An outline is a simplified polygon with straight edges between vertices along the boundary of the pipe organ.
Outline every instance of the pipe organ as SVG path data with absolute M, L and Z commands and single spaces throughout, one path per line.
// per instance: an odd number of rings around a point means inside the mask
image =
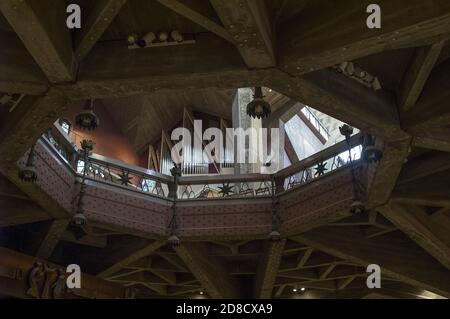
M 226 150 L 227 139 L 232 138 L 233 137 L 228 137 L 226 132 L 227 124 L 224 119 L 212 118 L 203 118 L 201 135 L 209 127 L 218 127 L 222 130 L 223 146 L 225 149 L 222 155 L 223 159 L 221 163 L 209 163 L 212 159 L 204 158 L 203 150 L 208 143 L 207 141 L 203 141 L 202 136 L 194 136 L 200 134 L 199 132 L 194 130 L 194 114 L 189 110 L 185 108 L 183 116 L 183 122 L 179 125 L 190 131 L 191 137 L 191 141 L 184 147 L 183 152 L 182 175 L 203 175 L 211 173 L 221 173 L 222 168 L 234 168 L 234 149 Z M 170 171 L 174 165 L 171 154 L 171 150 L 174 143 L 170 139 L 170 133 L 163 131 L 162 134 L 159 152 L 161 160 L 159 164 L 160 170 L 161 173 L 170 175 Z M 201 146 L 195 145 L 194 138 L 200 138 L 203 142 Z
M 209 164 L 203 160 L 203 148 L 195 148 L 191 145 L 190 145 L 184 149 L 183 152 L 184 159 L 182 165 L 182 175 L 197 175 L 208 174 L 209 170 Z M 165 174 L 170 175 L 170 169 L 172 169 L 174 165 L 171 155 L 170 149 L 167 148 L 163 154 L 161 165 L 161 173 Z

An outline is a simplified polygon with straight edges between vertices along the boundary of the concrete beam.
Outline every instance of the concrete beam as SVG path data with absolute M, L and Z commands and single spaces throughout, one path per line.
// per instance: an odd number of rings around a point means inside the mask
M 392 203 L 385 206 L 378 208 L 382 215 L 388 219 L 398 228 L 450 270 L 450 220 L 445 214 L 432 218 L 426 213 L 425 209 L 417 206 L 409 205 L 401 205 Z
M 450 81 L 450 59 L 437 67 L 432 71 L 427 82 L 426 83 L 421 96 L 417 102 L 415 107 L 413 108 L 403 116 L 402 123 L 406 130 L 416 134 L 429 131 L 447 125 L 450 120 L 450 112 L 448 106 L 448 101 L 450 98 L 450 92 L 447 88 Z
M 197 34 L 196 43 L 179 46 L 173 46 L 142 50 L 130 50 L 119 42 L 97 43 L 89 55 L 80 66 L 78 81 L 75 85 L 65 85 L 61 87 L 69 96 L 78 99 L 93 97 L 98 98 L 109 98 L 151 93 L 156 91 L 173 90 L 182 90 L 199 88 L 230 88 L 254 86 L 258 83 L 262 84 L 270 75 L 270 70 L 262 70 L 258 71 L 248 70 L 237 50 L 232 44 L 211 34 Z
M 64 1 L 43 1 L 21 0 L 6 0 L 0 2 L 0 10 L 18 35 L 27 49 L 44 72 L 50 82 L 56 83 L 74 81 L 75 62 L 72 49 L 72 45 L 70 31 L 66 25 L 66 9 Z
M 192 273 L 202 285 L 210 297 L 217 299 L 228 299 L 239 298 L 240 295 L 238 285 L 235 279 L 228 272 L 221 261 L 206 254 L 207 248 L 200 244 L 188 243 L 183 243 L 174 249 Z
M 413 45 L 425 39 L 436 37 L 448 32 L 448 25 L 450 21 L 450 4 L 445 0 L 437 0 L 425 2 L 418 0 L 401 0 L 397 1 L 381 0 L 377 2 L 381 9 L 381 19 L 382 27 L 378 29 L 369 29 L 365 23 L 369 15 L 366 11 L 367 6 L 371 2 L 355 0 L 349 0 L 343 5 L 336 6 L 334 2 L 317 2 L 308 6 L 294 19 L 290 19 L 278 27 L 277 37 L 279 45 L 280 65 L 285 71 L 296 75 L 303 74 L 335 65 L 341 62 L 354 60 L 362 57 L 397 48 Z
M 307 245 L 309 245 L 330 255 L 365 266 L 369 264 L 378 264 L 381 268 L 382 274 L 391 277 L 420 288 L 431 291 L 446 297 L 450 297 L 450 282 L 445 278 L 448 278 L 448 270 L 430 256 L 408 240 L 402 238 L 385 236 L 374 239 L 367 239 L 357 230 L 347 229 L 344 231 L 330 227 L 325 227 L 320 229 L 312 231 L 293 237 L 293 239 Z
M 65 95 L 58 89 L 52 88 L 44 96 L 25 96 L 18 105 L 12 112 L 6 112 L 2 118 L 2 125 L 0 133 L 0 153 L 2 156 L 0 159 L 0 169 L 16 167 L 16 163 L 34 143 L 58 118 L 68 107 L 69 101 Z
M 399 104 L 402 110 L 406 111 L 410 109 L 415 105 L 421 94 L 426 82 L 434 67 L 446 42 L 444 41 L 440 41 L 432 45 L 416 49 L 415 54 L 403 81 L 402 88 L 399 95 Z
M 409 153 L 411 140 L 410 137 L 402 140 L 391 142 L 386 142 L 383 151 L 383 157 L 379 163 L 378 163 L 368 189 L 368 195 L 367 200 L 369 209 L 377 206 L 385 204 L 389 199 L 394 189 L 404 163 Z
M 0 30 L 0 41 L 2 44 L 0 52 L 0 76 L 0 92 L 5 92 L 13 94 L 22 94 L 37 95 L 45 93 L 48 88 L 48 81 L 45 75 L 28 52 L 21 41 L 15 33 Z
M 158 0 L 158 2 L 175 12 L 208 30 L 214 33 L 227 41 L 232 42 L 232 38 L 228 32 L 224 27 L 190 8 L 181 2 L 176 0 Z
M 95 3 L 86 21 L 81 29 L 75 36 L 75 55 L 79 61 L 83 60 L 89 53 L 93 47 L 100 38 L 119 12 L 127 0 L 97 0 Z
M 2 196 L 0 199 L 0 227 L 5 227 L 17 225 L 26 224 L 47 220 L 50 218 L 46 212 L 42 208 L 30 201 L 26 200 L 11 198 L 6 198 Z
M 51 256 L 56 246 L 61 239 L 66 229 L 70 222 L 70 219 L 59 219 L 51 222 L 39 247 L 36 253 L 36 256 L 43 259 L 49 259 Z
M 283 239 L 275 242 L 270 241 L 266 243 L 266 247 L 264 251 L 263 255 L 258 267 L 256 277 L 255 293 L 255 297 L 259 299 L 268 299 L 272 297 L 272 293 L 282 256 L 283 256 L 283 250 L 287 239 Z
M 264 2 L 255 0 L 211 0 L 211 3 L 219 16 L 224 26 L 231 36 L 233 42 L 236 46 L 241 54 L 247 66 L 251 68 L 265 68 L 275 66 L 276 62 L 271 25 Z
M 102 278 L 105 278 L 115 273 L 130 264 L 138 260 L 151 254 L 164 245 L 166 245 L 164 241 L 157 240 L 153 242 L 147 246 L 143 248 L 133 252 L 128 256 L 116 262 L 97 275 Z
M 400 129 L 396 106 L 392 103 L 392 99 L 383 91 L 376 92 L 341 74 L 331 69 L 325 69 L 300 77 L 293 77 L 284 72 L 277 70 L 273 74 L 268 80 L 267 86 L 280 93 L 302 103 L 310 106 L 324 113 L 356 127 L 366 132 L 382 137 L 400 139 L 407 134 Z M 361 101 L 364 101 L 364 106 L 361 105 Z
M 402 184 L 414 181 L 421 178 L 441 172 L 450 169 L 450 154 L 442 152 L 431 152 L 428 154 L 426 154 L 418 158 L 413 159 L 409 161 L 403 166 L 402 171 L 397 184 Z

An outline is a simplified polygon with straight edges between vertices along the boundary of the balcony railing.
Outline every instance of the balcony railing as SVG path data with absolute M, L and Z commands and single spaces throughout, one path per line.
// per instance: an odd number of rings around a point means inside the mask
M 154 171 L 128 165 L 119 161 L 113 160 L 97 154 L 90 155 L 86 164 L 83 159 L 78 161 L 77 173 L 82 176 L 85 172 L 85 177 L 91 179 L 110 184 L 117 185 L 141 192 L 164 198 L 168 198 L 169 188 L 168 184 L 173 183 L 173 178 Z
M 137 167 L 96 154 L 89 156 L 86 163 L 80 158 L 75 145 L 63 131 L 57 125 L 42 136 L 46 142 L 71 168 L 76 176 L 81 177 L 85 174 L 85 178 L 161 198 L 172 199 L 176 197 L 181 200 L 227 199 L 248 198 L 269 198 L 276 194 L 289 191 L 322 176 L 329 174 L 338 169 L 349 165 L 351 157 L 353 161 L 358 162 L 361 154 L 361 135 L 357 134 L 351 137 L 352 150 L 350 155 L 348 151 L 348 147 L 345 141 L 336 144 L 288 167 L 274 174 L 219 175 L 205 176 L 183 176 L 179 178 L 176 186 L 174 177 L 146 169 Z
M 290 190 L 295 187 L 309 182 L 317 178 L 328 174 L 340 168 L 350 164 L 350 159 L 357 164 L 360 160 L 362 148 L 360 134 L 356 134 L 350 138 L 351 152 L 348 152 L 348 146 L 346 141 L 340 142 L 315 154 L 288 167 L 276 173 L 275 178 L 278 187 L 277 192 Z
M 220 198 L 258 197 L 271 197 L 273 192 L 272 183 L 272 176 L 267 174 L 246 174 L 244 175 L 223 175 L 191 177 L 181 177 L 178 184 L 178 198 L 183 199 L 197 199 Z

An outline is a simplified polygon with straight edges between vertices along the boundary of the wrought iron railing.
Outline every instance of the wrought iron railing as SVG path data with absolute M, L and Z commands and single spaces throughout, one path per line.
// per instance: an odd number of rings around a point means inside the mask
M 319 152 L 280 171 L 275 174 L 275 179 L 277 183 L 277 192 L 290 190 L 295 187 L 309 182 L 317 178 L 330 173 L 342 167 L 350 165 L 350 155 L 352 160 L 356 165 L 360 159 L 362 150 L 361 139 L 361 134 L 356 134 L 350 138 L 351 149 L 351 153 L 345 140 Z
M 73 157 L 76 152 L 75 145 L 69 140 L 64 136 L 64 133 L 60 127 L 55 125 L 44 133 L 43 136 L 59 155 L 63 158 L 70 163 L 73 161 L 74 157 Z
M 178 178 L 176 186 L 174 177 L 146 169 L 137 167 L 96 154 L 91 154 L 85 163 L 83 156 L 76 158 L 77 152 L 74 143 L 59 129 L 53 128 L 43 135 L 47 141 L 59 155 L 70 164 L 75 174 L 82 176 L 84 172 L 86 178 L 119 187 L 152 195 L 158 197 L 172 199 L 176 197 L 181 200 L 217 199 L 222 198 L 256 198 L 271 197 L 276 193 L 286 192 L 336 170 L 349 165 L 351 157 L 353 162 L 357 164 L 361 155 L 361 135 L 357 134 L 351 137 L 350 141 L 351 149 L 351 155 L 346 141 L 338 143 L 328 148 L 273 174 L 220 175 L 204 176 L 183 176 Z
M 165 198 L 169 196 L 169 184 L 173 183 L 173 178 L 153 171 L 133 166 L 95 154 L 88 157 L 87 163 L 83 160 L 78 160 L 77 173 L 81 175 L 85 173 L 86 178 L 95 180 L 119 186 L 133 190 L 142 192 Z
M 178 198 L 183 199 L 233 198 L 246 197 L 270 197 L 273 191 L 272 184 L 272 179 L 271 175 L 263 174 L 247 174 L 245 175 L 223 175 L 191 177 L 180 177 L 178 184 Z

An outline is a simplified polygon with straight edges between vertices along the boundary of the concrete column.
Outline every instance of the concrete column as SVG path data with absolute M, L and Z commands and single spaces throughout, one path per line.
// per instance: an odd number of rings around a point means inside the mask
M 277 119 L 271 122 L 271 126 L 267 128 L 267 135 L 258 134 L 256 143 L 249 143 L 247 139 L 245 144 L 246 154 L 245 158 L 247 162 L 244 164 L 236 163 L 237 145 L 235 145 L 235 174 L 262 173 L 274 173 L 283 167 L 284 151 L 284 125 L 282 121 Z M 232 113 L 233 119 L 233 128 L 241 128 L 245 130 L 252 128 L 256 129 L 259 134 L 262 127 L 262 120 L 258 119 L 254 119 L 247 115 L 246 110 L 247 104 L 253 100 L 253 90 L 250 88 L 238 88 L 233 104 Z M 266 167 L 259 157 L 259 155 L 256 163 L 249 163 L 250 151 L 254 151 L 257 154 L 268 154 L 271 149 L 271 128 L 279 129 L 279 142 L 278 147 L 275 151 L 278 157 L 271 161 L 271 165 Z M 264 149 L 264 145 L 267 145 L 267 149 Z
M 255 125 L 255 120 L 248 116 L 246 112 L 246 108 L 248 103 L 252 101 L 253 97 L 253 90 L 250 88 L 239 88 L 237 91 L 233 102 L 232 111 L 233 129 L 242 128 L 244 131 L 252 127 L 252 125 Z M 245 151 L 246 149 L 245 158 L 245 163 L 237 163 L 237 156 L 238 152 L 237 147 L 237 143 L 233 146 L 235 147 L 234 152 L 235 159 L 234 172 L 236 174 L 246 174 L 255 172 L 255 165 L 250 163 L 249 162 L 249 153 L 250 145 L 248 140 L 246 138 L 245 145 Z

